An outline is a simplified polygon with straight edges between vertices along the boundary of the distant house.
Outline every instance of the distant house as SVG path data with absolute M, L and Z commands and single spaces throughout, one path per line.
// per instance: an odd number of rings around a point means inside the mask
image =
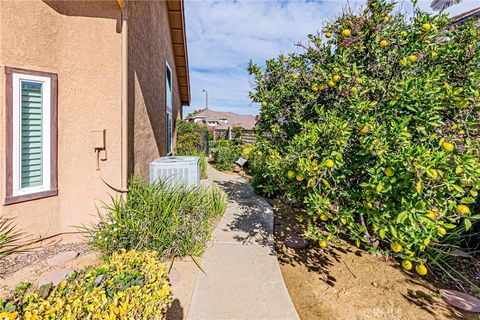
M 477 23 L 477 27 L 480 27 L 480 7 L 474 9 L 460 14 L 456 16 L 452 17 L 452 27 L 458 26 L 463 24 L 473 19 L 477 19 L 479 20 Z
M 253 130 L 256 124 L 256 120 L 254 116 L 250 115 L 241 115 L 234 113 L 230 112 L 226 112 L 214 111 L 210 109 L 206 109 L 188 116 L 187 115 L 187 120 L 192 123 L 199 123 L 206 124 L 209 130 L 226 130 L 230 129 L 234 127 L 241 127 L 246 130 Z
M 18 227 L 37 235 L 48 235 L 69 231 L 77 231 L 75 227 L 92 222 L 101 203 L 126 188 L 129 177 L 136 173 L 148 180 L 148 165 L 154 159 L 171 153 L 175 145 L 175 119 L 182 119 L 182 105 L 188 105 L 190 99 L 183 0 L 157 1 L 95 0 L 55 1 L 38 0 L 24 1 L 0 1 L 0 132 L 0 215 L 6 218 L 13 218 Z

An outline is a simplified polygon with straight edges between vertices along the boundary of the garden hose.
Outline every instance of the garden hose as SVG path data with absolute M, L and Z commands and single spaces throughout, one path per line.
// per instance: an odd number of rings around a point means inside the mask
M 99 175 L 99 176 L 103 183 L 113 190 L 119 193 L 126 193 L 129 191 L 128 189 L 124 190 L 113 186 L 109 183 L 107 182 L 105 177 L 102 175 L 100 167 L 100 150 L 98 149 L 96 149 L 97 159 L 97 164 L 96 169 Z

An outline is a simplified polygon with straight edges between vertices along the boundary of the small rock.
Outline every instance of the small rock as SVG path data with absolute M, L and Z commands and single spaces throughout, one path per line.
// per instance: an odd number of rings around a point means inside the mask
M 239 173 L 241 171 L 241 167 L 237 165 L 234 169 L 234 172 Z
M 38 292 L 39 296 L 43 299 L 46 299 L 49 295 L 53 288 L 52 282 L 47 284 L 43 285 L 39 287 Z
M 291 248 L 298 249 L 302 249 L 307 247 L 308 243 L 308 241 L 304 238 L 295 234 L 294 234 L 286 237 L 285 241 L 285 245 L 286 245 Z
M 100 275 L 96 277 L 94 281 L 96 286 L 99 286 L 102 282 L 104 280 L 104 276 L 102 275 Z
M 480 313 L 480 300 L 468 294 L 459 291 L 442 289 L 440 293 L 445 301 L 451 305 L 466 311 L 476 313 Z
M 377 287 L 378 285 L 376 282 L 372 282 L 371 284 L 372 286 Z
M 51 283 L 54 286 L 58 285 L 61 281 L 69 276 L 75 272 L 71 269 L 56 269 L 41 277 L 38 282 L 38 287 Z
M 74 251 L 65 251 L 67 252 L 62 252 L 52 257 L 47 260 L 47 264 L 51 266 L 55 266 L 62 265 L 76 258 L 79 254 L 78 252 Z

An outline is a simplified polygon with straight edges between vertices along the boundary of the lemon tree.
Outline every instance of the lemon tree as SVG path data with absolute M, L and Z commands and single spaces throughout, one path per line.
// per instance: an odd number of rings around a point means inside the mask
M 402 261 L 406 270 L 414 269 L 423 276 L 431 266 L 446 262 L 452 247 L 458 244 L 479 216 L 480 159 L 480 51 L 478 47 L 480 30 L 471 22 L 453 29 L 446 15 L 433 15 L 417 10 L 408 17 L 394 10 L 394 4 L 381 0 L 369 0 L 363 11 L 356 14 L 346 9 L 340 17 L 324 26 L 321 32 L 309 36 L 309 42 L 301 53 L 280 56 L 267 61 L 264 68 L 250 62 L 249 69 L 253 81 L 252 100 L 261 104 L 261 118 L 258 124 L 258 140 L 250 155 L 254 187 L 267 194 L 287 196 L 304 205 L 308 214 L 298 217 L 308 225 L 308 237 L 322 242 L 323 247 L 338 236 L 347 237 L 360 246 L 387 248 Z

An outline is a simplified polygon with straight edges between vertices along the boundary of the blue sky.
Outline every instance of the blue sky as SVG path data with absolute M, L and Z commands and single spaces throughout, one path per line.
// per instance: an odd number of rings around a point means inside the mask
M 248 0 L 226 1 L 185 0 L 185 8 L 189 59 L 191 96 L 191 106 L 184 109 L 184 115 L 205 106 L 205 95 L 201 89 L 209 91 L 209 107 L 218 111 L 229 111 L 241 114 L 258 114 L 258 105 L 252 104 L 248 96 L 250 87 L 249 78 L 246 68 L 249 58 L 260 65 L 267 59 L 275 57 L 282 53 L 287 53 L 298 50 L 293 43 L 306 40 L 306 36 L 322 29 L 323 24 L 330 19 L 338 16 L 344 6 L 348 5 L 353 8 L 361 8 L 365 0 L 322 0 L 270 1 Z M 461 4 L 452 7 L 446 10 L 451 16 L 480 6 L 480 0 L 464 0 Z M 405 0 L 398 5 L 405 11 L 411 11 L 410 0 Z M 419 0 L 418 5 L 424 9 L 430 11 L 428 0 Z

